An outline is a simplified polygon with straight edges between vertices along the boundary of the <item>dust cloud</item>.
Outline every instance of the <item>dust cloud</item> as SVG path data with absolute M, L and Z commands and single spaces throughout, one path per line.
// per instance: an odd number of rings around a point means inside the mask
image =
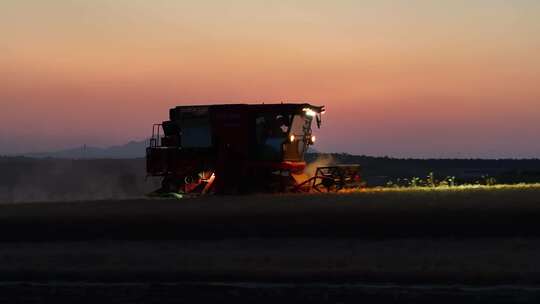
M 145 172 L 145 159 L 108 160 L 110 159 L 82 160 L 54 159 L 40 159 L 5 157 L 0 157 L 0 203 L 8 203 L 42 201 L 64 201 L 83 200 L 120 199 L 141 197 L 159 187 L 159 179 L 146 179 Z
M 310 177 L 314 176 L 318 167 L 331 166 L 336 165 L 337 161 L 332 155 L 328 154 L 321 154 L 317 156 L 317 157 L 314 161 L 310 162 L 309 162 L 304 171 L 305 174 L 309 177 Z
M 69 201 L 140 198 L 160 187 L 160 178 L 146 178 L 145 159 L 56 159 L 50 158 L 40 159 L 20 157 L 0 157 L 0 203 L 34 202 L 39 201 Z M 308 163 L 305 172 L 307 178 L 314 175 L 317 167 L 333 165 L 337 163 L 336 159 L 331 155 L 320 154 L 314 161 Z

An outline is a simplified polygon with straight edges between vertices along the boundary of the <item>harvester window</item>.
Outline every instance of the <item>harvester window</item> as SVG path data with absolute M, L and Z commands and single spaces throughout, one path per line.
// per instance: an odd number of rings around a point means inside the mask
M 285 159 L 292 159 L 290 160 L 302 159 L 304 153 L 307 147 L 308 143 L 308 139 L 311 134 L 311 124 L 312 118 L 308 116 L 304 115 L 294 115 L 292 122 L 291 129 L 289 134 L 290 142 L 286 143 L 284 154 Z
M 303 115 L 295 115 L 292 124 L 291 130 L 291 134 L 295 135 L 297 137 L 303 137 L 309 135 L 311 132 L 311 118 L 307 117 Z
M 285 116 L 281 115 L 277 115 L 275 119 L 275 123 L 278 128 L 280 129 L 282 134 L 285 135 L 289 130 L 289 122 L 287 118 Z
M 264 142 L 265 137 L 266 121 L 264 117 L 259 117 L 257 118 L 256 119 L 256 136 L 257 144 L 260 144 Z
M 270 138 L 285 138 L 289 129 L 289 124 L 288 120 L 285 116 L 281 115 L 277 115 L 270 120 L 271 121 L 269 126 L 267 126 L 267 137 Z
M 212 146 L 212 142 L 210 125 L 209 121 L 207 117 L 191 117 L 186 119 L 182 120 L 181 125 L 181 146 L 184 148 L 207 148 Z
M 259 158 L 267 160 L 280 160 L 282 156 L 282 146 L 287 137 L 290 127 L 290 121 L 289 116 L 278 114 L 276 115 L 265 115 L 256 118 L 256 125 L 257 147 Z

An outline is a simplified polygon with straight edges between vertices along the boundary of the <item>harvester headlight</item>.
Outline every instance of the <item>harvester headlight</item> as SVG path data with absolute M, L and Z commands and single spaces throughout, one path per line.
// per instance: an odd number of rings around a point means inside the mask
M 291 143 L 295 141 L 295 135 L 291 134 L 289 137 L 289 139 Z
M 312 144 L 316 142 L 316 138 L 313 134 L 310 139 L 310 140 Z
M 304 108 L 303 110 L 307 116 L 314 117 L 318 114 L 317 113 L 311 109 L 309 108 Z

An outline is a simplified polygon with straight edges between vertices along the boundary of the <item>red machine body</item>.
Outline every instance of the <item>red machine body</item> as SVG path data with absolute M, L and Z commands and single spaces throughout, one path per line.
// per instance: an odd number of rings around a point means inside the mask
M 295 185 L 292 175 L 301 173 L 305 167 L 304 154 L 309 146 L 315 142 L 311 127 L 313 120 L 319 127 L 324 107 L 315 106 L 305 103 L 292 104 L 234 104 L 199 106 L 181 106 L 170 109 L 169 119 L 161 124 L 154 125 L 152 137 L 146 152 L 147 174 L 151 176 L 159 176 L 163 178 L 161 192 L 206 193 L 238 193 L 266 191 L 286 191 Z

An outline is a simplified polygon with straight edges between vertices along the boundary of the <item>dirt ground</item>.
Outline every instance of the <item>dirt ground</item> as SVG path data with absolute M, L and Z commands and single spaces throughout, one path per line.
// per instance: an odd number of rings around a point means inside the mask
M 457 303 L 470 304 L 487 303 L 491 304 L 512 303 L 537 303 L 540 299 L 540 289 L 528 287 L 510 286 L 477 287 L 459 286 L 406 286 L 393 284 L 379 285 L 353 284 L 274 284 L 181 282 L 169 283 L 67 283 L 63 282 L 41 283 L 27 283 L 16 282 L 0 284 L 0 302 L 5 303 L 99 303 L 103 304 L 110 303 L 146 303 L 263 303 L 412 303 L 437 303 L 444 304 Z
M 328 282 L 341 283 L 346 282 L 420 284 L 449 284 L 490 285 L 494 284 L 527 285 L 540 283 L 540 238 L 484 238 L 460 240 L 451 238 L 429 239 L 402 239 L 380 240 L 291 238 L 287 239 L 253 239 L 146 241 L 101 241 L 34 243 L 27 242 L 3 244 L 0 253 L 0 281 L 48 281 L 52 280 L 102 282 L 164 282 L 187 281 L 237 282 Z
M 0 241 L 27 241 L 140 240 L 212 239 L 235 238 L 357 238 L 370 239 L 435 237 L 540 237 L 540 186 L 531 188 L 471 189 L 464 191 L 404 191 L 364 192 L 341 194 L 226 196 L 220 197 L 214 196 L 180 200 L 160 200 L 140 199 L 134 200 L 61 202 L 0 204 Z
M 269 303 L 278 299 L 313 299 L 317 302 L 353 302 L 360 299 L 391 303 L 397 299 L 412 303 L 452 300 L 479 304 L 475 299 L 485 299 L 483 303 L 534 302 L 540 298 L 540 292 L 536 287 L 540 282 L 540 189 L 532 188 L 469 189 L 465 191 L 372 191 L 342 194 L 292 195 L 271 195 L 208 197 L 179 200 L 149 199 L 0 204 L 0 294 L 21 299 L 32 297 L 28 302 L 41 303 L 40 299 L 62 295 L 68 304 L 75 295 L 85 294 L 87 301 L 108 293 L 118 303 L 160 303 L 173 298 L 191 301 L 201 296 L 208 301 L 222 302 L 226 299 L 237 301 L 264 297 Z M 308 284 L 335 284 L 321 286 Z

